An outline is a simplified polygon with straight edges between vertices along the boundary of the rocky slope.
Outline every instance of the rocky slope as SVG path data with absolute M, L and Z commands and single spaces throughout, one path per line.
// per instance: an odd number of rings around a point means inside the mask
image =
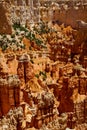
M 17 22 L 11 26 L 12 30 L 12 34 L 1 34 L 0 37 L 0 129 L 15 130 L 39 129 L 42 130 L 46 129 L 49 130 L 64 130 L 68 127 L 72 129 L 79 130 L 87 129 L 86 122 L 87 124 L 87 63 L 87 55 L 84 51 L 84 49 L 86 53 L 87 48 L 86 44 L 87 40 L 86 34 L 83 29 L 79 30 L 75 30 L 70 26 L 66 26 L 63 24 L 59 25 L 55 23 L 48 23 L 42 22 L 39 24 L 34 24 L 32 27 L 28 25 L 24 26 Z

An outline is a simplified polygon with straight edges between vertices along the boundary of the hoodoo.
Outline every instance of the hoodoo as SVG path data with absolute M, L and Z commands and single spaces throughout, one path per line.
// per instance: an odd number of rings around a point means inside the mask
M 0 3 L 0 130 L 87 130 L 87 0 L 67 0 L 63 1 L 59 0 L 1 0 Z

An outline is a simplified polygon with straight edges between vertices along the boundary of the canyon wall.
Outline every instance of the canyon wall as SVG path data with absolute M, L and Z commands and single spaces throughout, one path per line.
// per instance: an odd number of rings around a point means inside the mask
M 86 1 L 84 2 L 79 2 L 73 3 L 72 1 L 68 3 L 65 1 L 59 2 L 61 1 L 54 2 L 44 1 L 43 3 L 40 1 L 36 1 L 36 5 L 34 2 L 35 1 L 25 1 L 20 0 L 16 1 L 10 1 L 10 4 L 8 1 L 4 2 L 5 7 L 3 6 L 3 2 L 0 3 L 0 9 L 1 7 L 0 16 L 0 20 L 1 18 L 0 24 L 0 28 L 3 27 L 1 30 L 2 33 L 7 31 L 7 33 L 11 33 L 11 27 L 9 25 L 10 23 L 19 22 L 23 25 L 27 24 L 28 22 L 29 26 L 31 23 L 37 23 L 41 21 L 42 20 L 46 22 L 52 21 L 57 23 L 60 24 L 64 23 L 65 25 L 69 25 L 75 28 L 77 27 L 76 20 L 82 20 L 86 22 L 87 22 L 87 5 Z M 8 8 L 5 11 L 5 9 L 7 6 Z M 11 6 L 8 6 L 9 5 Z
M 62 10 L 58 11 L 58 10 L 55 11 L 53 16 L 52 21 L 58 21 L 60 23 L 64 23 L 66 25 L 70 25 L 74 28 L 76 28 L 77 27 L 76 20 L 82 20 L 86 22 L 87 22 L 87 7 L 86 9 L 84 8 L 78 8 L 78 10 L 75 9 L 71 7 L 70 9 L 66 10 Z
M 7 8 L 9 8 L 7 3 L 0 3 L 0 34 L 11 34 L 12 32 L 10 21 L 9 13 L 9 9 Z

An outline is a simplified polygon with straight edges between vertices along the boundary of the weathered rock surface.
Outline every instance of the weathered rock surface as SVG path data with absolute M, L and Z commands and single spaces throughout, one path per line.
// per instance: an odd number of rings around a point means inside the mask
M 12 32 L 11 24 L 10 24 L 10 17 L 9 16 L 10 14 L 9 14 L 9 7 L 8 4 L 3 2 L 3 3 L 0 3 L 0 34 L 11 34 Z M 4 4 L 3 3 L 4 3 Z
M 55 24 L 54 20 L 49 29 L 47 24 L 41 23 L 40 26 L 35 24 L 34 31 L 29 28 L 22 26 L 18 23 L 14 24 L 13 32 L 12 35 L 0 35 L 0 46 L 2 50 L 0 53 L 0 118 L 1 116 L 0 125 L 0 129 L 4 128 L 14 130 L 18 129 L 19 130 L 26 129 L 24 130 L 31 129 L 36 129 L 45 130 L 43 129 L 52 130 L 65 130 L 66 127 L 73 128 L 79 123 L 87 123 L 87 99 L 86 101 L 87 93 L 87 65 L 86 61 L 87 57 L 86 52 L 86 45 L 87 39 L 85 33 L 83 37 L 83 31 L 80 34 L 82 35 L 74 34 L 78 32 L 70 27 L 72 26 L 65 27 L 64 24 L 60 25 Z M 19 10 L 24 11 L 20 13 L 23 17 L 21 24 L 24 24 L 26 21 L 26 13 L 28 9 L 23 1 L 18 0 L 18 3 L 11 1 L 7 1 L 4 5 L 12 2 L 12 10 L 12 14 L 14 21 L 19 19 L 18 15 L 16 20 L 13 14 L 18 10 L 17 14 L 20 12 Z M 64 7 L 59 11 L 59 15 L 64 15 L 63 20 L 65 20 L 65 15 L 68 17 L 67 13 L 69 12 L 69 16 L 73 16 L 71 8 L 67 8 L 67 6 L 63 5 Z M 78 42 L 76 41 L 75 36 L 78 35 Z M 74 24 L 70 18 L 70 25 Z M 67 25 L 68 20 L 66 19 L 65 23 Z M 75 50 L 74 46 L 75 44 L 77 49 Z M 24 4 L 20 7 L 19 4 Z M 15 7 L 13 4 L 17 4 Z M 56 13 L 54 9 L 53 7 L 54 13 Z M 76 7 L 74 13 L 76 13 Z M 83 57 L 83 63 L 81 58 Z M 78 17 L 74 17 L 75 19 Z M 74 48 L 74 52 L 72 51 Z

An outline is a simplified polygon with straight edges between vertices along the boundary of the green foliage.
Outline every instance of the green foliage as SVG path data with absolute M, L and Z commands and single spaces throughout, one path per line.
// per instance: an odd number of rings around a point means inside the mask
M 36 44 L 39 46 L 43 43 L 42 42 L 40 39 L 35 39 Z
M 14 22 L 13 27 L 15 31 L 17 28 L 20 28 L 20 24 L 15 23 Z
M 36 41 L 35 42 L 37 45 L 43 47 L 41 48 L 46 48 L 43 44 L 42 46 L 43 42 L 41 39 L 36 38 L 34 32 L 30 30 L 27 29 L 27 27 L 23 27 L 19 24 L 15 23 L 13 26 L 14 30 L 19 29 L 20 31 L 24 31 L 25 32 L 24 36 L 32 42 L 32 41 Z M 43 23 L 41 23 L 40 28 L 41 29 L 39 29 L 35 27 L 33 28 L 35 32 L 41 34 L 49 32 L 47 30 L 47 26 Z
M 30 31 L 24 36 L 31 41 L 35 40 L 35 34 L 34 34 Z
M 39 78 L 39 74 L 35 74 L 35 77 Z
M 4 52 L 7 48 L 9 48 L 14 49 L 12 48 L 17 49 L 14 47 L 19 47 L 23 49 L 25 49 L 25 45 L 23 45 L 22 41 L 23 37 L 25 37 L 30 40 L 30 41 L 35 43 L 42 48 L 46 48 L 46 46 L 44 44 L 43 38 L 42 37 L 38 38 L 37 38 L 35 34 L 39 33 L 39 35 L 45 33 L 49 32 L 48 31 L 48 30 L 47 26 L 43 23 L 40 24 L 39 28 L 36 27 L 35 26 L 33 31 L 28 29 L 27 27 L 23 27 L 23 26 L 17 23 L 14 23 L 13 25 L 14 33 L 10 35 L 9 36 L 4 34 L 2 35 L 1 36 L 0 42 L 0 46 Z M 32 50 L 31 46 L 29 49 Z
M 2 51 L 5 51 L 6 50 L 8 46 L 7 45 L 3 45 L 2 47 Z
M 38 32 L 41 36 L 41 34 L 49 33 L 50 31 L 50 29 L 49 29 L 47 24 L 43 22 L 41 22 L 39 28 L 34 27 L 34 31 Z
M 11 42 L 16 43 L 16 40 L 14 39 L 11 40 L 13 41 Z
M 15 38 L 15 34 L 13 34 L 12 33 L 11 38 Z
M 14 23 L 13 28 L 15 29 L 13 30 L 19 29 L 21 31 L 28 32 L 28 29 L 27 29 L 19 24 L 18 23 Z
M 38 74 L 43 76 L 43 80 L 45 80 L 47 77 L 46 72 L 39 71 L 41 72 Z
M 43 42 L 43 41 L 37 38 L 36 38 L 34 33 L 30 31 L 30 33 L 29 31 L 25 37 L 31 41 L 35 41 L 35 42 L 39 47 Z

